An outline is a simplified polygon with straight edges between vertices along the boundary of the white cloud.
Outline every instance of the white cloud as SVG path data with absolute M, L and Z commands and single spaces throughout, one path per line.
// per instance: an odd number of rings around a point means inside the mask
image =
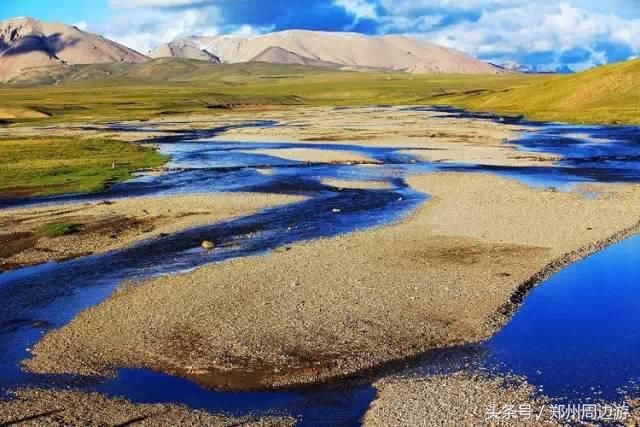
M 74 26 L 83 31 L 86 31 L 88 27 L 88 23 L 85 21 L 82 21 L 75 23 Z
M 363 0 L 335 0 L 333 4 L 338 4 L 356 15 L 368 16 L 379 22 L 378 33 L 392 32 L 409 33 L 483 58 L 500 60 L 524 57 L 532 53 L 539 53 L 538 64 L 547 52 L 550 57 L 546 66 L 550 68 L 561 66 L 559 59 L 563 52 L 581 49 L 590 53 L 591 59 L 577 58 L 574 67 L 584 68 L 609 61 L 605 47 L 596 48 L 600 42 L 623 43 L 631 48 L 635 54 L 640 54 L 640 3 L 636 0 L 561 0 L 557 1 L 537 0 L 377 0 L 385 12 L 375 16 L 367 10 Z
M 477 10 L 482 10 L 507 9 L 525 5 L 531 1 L 526 0 L 379 0 L 382 6 L 396 15 L 411 15 L 427 10 L 436 10 L 447 11 L 460 10 L 464 11 Z
M 487 59 L 496 61 L 515 59 L 525 62 L 539 52 L 538 57 L 530 60 L 549 68 L 559 66 L 562 53 L 582 48 L 582 55 L 575 55 L 573 66 L 582 68 L 611 60 L 603 47 L 598 47 L 598 42 L 621 43 L 629 47 L 616 52 L 617 58 L 640 54 L 640 2 L 633 0 L 358 0 L 323 0 L 327 3 L 342 7 L 353 19 L 352 28 L 365 19 L 377 22 L 377 33 L 407 33 Z M 250 36 L 273 30 L 275 25 L 261 15 L 260 9 L 276 3 L 283 10 L 294 10 L 289 6 L 294 0 L 108 0 L 114 14 L 111 20 L 101 28 L 92 29 L 145 53 L 160 43 L 191 35 L 213 35 L 225 32 Z M 247 12 L 245 23 L 238 17 L 238 9 Z M 246 22 L 260 22 L 248 26 Z
M 222 20 L 220 10 L 214 6 L 205 8 L 176 11 L 142 9 L 114 15 L 107 23 L 102 32 L 109 38 L 143 53 L 147 53 L 157 45 L 177 39 L 193 35 L 213 36 L 220 33 Z
M 491 58 L 491 56 L 502 57 L 510 53 L 556 52 L 558 57 L 561 52 L 580 48 L 592 51 L 592 60 L 577 64 L 581 69 L 606 61 L 606 57 L 592 49 L 594 43 L 605 40 L 628 43 L 636 52 L 640 51 L 640 20 L 626 20 L 615 15 L 595 12 L 589 12 L 564 2 L 557 4 L 542 5 L 533 3 L 517 8 L 500 9 L 483 12 L 479 20 L 472 22 L 463 22 L 419 35 L 433 41 L 478 56 Z M 549 66 L 562 65 L 551 62 Z
M 374 4 L 370 3 L 366 0 L 334 0 L 334 4 L 342 7 L 349 13 L 353 15 L 358 19 L 365 18 L 369 19 L 378 20 L 379 18 Z
M 237 27 L 232 28 L 229 32 L 230 34 L 245 37 L 252 37 L 269 32 L 273 31 L 273 27 L 256 27 L 249 25 L 245 24 Z

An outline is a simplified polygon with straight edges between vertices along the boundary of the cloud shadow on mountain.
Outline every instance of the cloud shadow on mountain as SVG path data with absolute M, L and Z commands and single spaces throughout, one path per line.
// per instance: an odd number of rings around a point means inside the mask
M 59 32 L 50 36 L 32 35 L 28 35 L 19 39 L 12 45 L 8 45 L 4 42 L 0 40 L 0 51 L 3 51 L 3 56 L 10 56 L 26 54 L 38 51 L 42 51 L 47 53 L 52 56 L 57 57 L 57 53 L 66 48 L 71 47 L 79 42 L 78 38 L 68 40 L 64 40 Z

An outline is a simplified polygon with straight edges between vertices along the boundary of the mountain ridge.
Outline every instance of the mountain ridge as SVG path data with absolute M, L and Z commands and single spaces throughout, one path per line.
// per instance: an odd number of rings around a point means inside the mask
M 281 49 L 277 55 L 267 58 L 276 63 L 282 55 L 287 60 L 305 58 L 324 64 L 334 64 L 349 69 L 373 69 L 389 71 L 403 71 L 416 74 L 500 74 L 506 72 L 498 67 L 472 57 L 456 50 L 437 45 L 420 39 L 397 35 L 372 36 L 356 33 L 343 33 L 302 30 L 288 30 L 248 37 L 228 35 L 203 37 L 192 36 L 172 42 L 188 43 L 220 58 L 221 62 L 230 63 L 250 62 L 270 48 Z M 154 58 L 166 56 L 166 44 L 162 44 L 148 54 Z
M 59 69 L 69 65 L 106 63 L 115 62 L 146 62 L 147 57 L 127 47 L 98 35 L 83 31 L 76 27 L 58 23 L 41 21 L 27 17 L 9 19 L 0 22 L 0 81 L 25 78 L 33 71 L 39 69 Z

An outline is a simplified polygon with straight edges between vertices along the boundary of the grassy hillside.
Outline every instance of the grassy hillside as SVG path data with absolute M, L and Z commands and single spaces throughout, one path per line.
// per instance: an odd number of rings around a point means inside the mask
M 477 93 L 443 97 L 438 102 L 446 104 L 453 104 L 476 110 L 523 114 L 535 119 L 565 121 L 581 123 L 640 123 L 640 59 L 601 67 L 578 74 L 548 78 L 525 85 L 494 93 Z
M 361 105 L 384 104 L 428 104 L 435 97 L 472 91 L 496 91 L 536 79 L 528 76 L 418 76 L 401 73 L 346 72 L 296 65 L 280 65 L 263 63 L 216 65 L 201 61 L 161 59 L 142 64 L 74 67 L 67 70 L 58 84 L 0 85 L 0 97 L 3 101 L 0 111 L 0 119 L 16 122 L 98 121 L 122 119 L 140 119 L 178 113 L 197 113 L 208 112 L 229 106 L 254 105 Z
M 462 75 L 412 75 L 403 73 L 347 72 L 297 65 L 281 65 L 264 63 L 217 65 L 202 61 L 179 59 L 160 59 L 141 64 L 114 64 L 70 67 L 56 77 L 58 84 L 41 84 L 48 82 L 37 78 L 31 85 L 0 85 L 0 94 L 3 104 L 0 108 L 0 121 L 20 122 L 99 121 L 125 119 L 141 119 L 179 113 L 204 113 L 229 107 L 271 105 L 309 105 L 350 106 L 385 104 L 455 105 L 477 110 L 526 115 L 530 118 L 588 123 L 640 123 L 640 60 L 608 66 L 569 76 L 493 75 L 478 76 Z

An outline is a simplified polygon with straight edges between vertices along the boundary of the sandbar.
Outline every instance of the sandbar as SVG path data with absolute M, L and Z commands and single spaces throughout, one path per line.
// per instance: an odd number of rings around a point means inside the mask
M 156 197 L 138 197 L 91 203 L 78 203 L 49 207 L 23 208 L 0 210 L 0 243 L 0 271 L 50 261 L 57 261 L 91 254 L 102 253 L 126 247 L 137 242 L 195 227 L 251 214 L 266 208 L 302 200 L 302 197 L 255 193 L 210 193 L 198 195 L 183 195 Z M 77 224 L 77 230 L 67 235 L 52 237 L 42 233 L 42 228 L 52 224 Z
M 146 367 L 183 376 L 211 387 L 238 389 L 259 389 L 311 382 L 347 375 L 440 348 L 485 340 L 505 324 L 528 291 L 555 271 L 610 244 L 638 232 L 640 217 L 640 185 L 590 185 L 602 192 L 598 198 L 584 198 L 579 194 L 532 188 L 509 179 L 488 174 L 438 173 L 411 177 L 408 184 L 433 196 L 405 220 L 382 228 L 299 244 L 284 251 L 207 266 L 186 274 L 159 278 L 143 284 L 123 286 L 109 300 L 84 312 L 62 329 L 50 333 L 36 346 L 27 368 L 39 372 L 111 375 L 118 366 Z

